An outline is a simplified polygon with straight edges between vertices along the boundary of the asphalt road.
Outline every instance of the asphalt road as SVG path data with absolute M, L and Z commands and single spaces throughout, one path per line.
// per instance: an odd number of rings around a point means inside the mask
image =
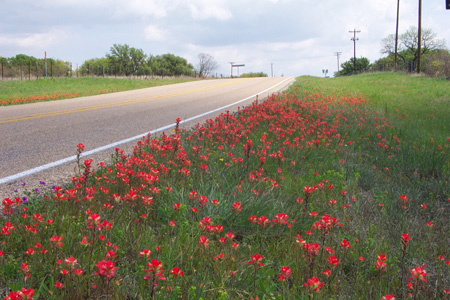
M 94 158 L 95 162 L 107 161 L 116 146 L 129 151 L 136 143 L 137 138 L 157 129 L 167 132 L 172 132 L 170 125 L 179 117 L 185 122 L 184 126 L 191 126 L 206 119 L 211 118 L 226 110 L 235 111 L 239 107 L 250 104 L 258 94 L 260 99 L 284 89 L 293 82 L 295 78 L 254 78 L 250 79 L 229 79 L 207 80 L 87 97 L 22 105 L 0 107 L 0 197 L 10 197 L 10 193 L 19 186 L 23 190 L 22 183 L 27 182 L 28 190 L 37 188 L 39 181 L 46 181 L 47 185 L 56 184 L 63 178 L 67 181 L 74 174 L 76 147 L 78 143 L 83 143 L 89 158 Z

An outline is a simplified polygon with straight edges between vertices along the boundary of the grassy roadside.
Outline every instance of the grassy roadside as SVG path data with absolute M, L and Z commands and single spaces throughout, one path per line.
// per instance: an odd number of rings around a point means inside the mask
M 15 293 L 33 293 L 47 299 L 224 299 L 411 299 L 450 299 L 450 140 L 450 134 L 441 128 L 448 126 L 450 113 L 446 100 L 436 101 L 448 87 L 446 82 L 386 73 L 331 79 L 302 77 L 285 93 L 239 111 L 235 114 L 225 113 L 191 129 L 180 131 L 177 126 L 172 133 L 158 138 L 147 137 L 138 142 L 130 156 L 117 149 L 110 164 L 99 163 L 96 170 L 91 160 L 81 161 L 69 187 L 54 187 L 53 193 L 41 196 L 32 192 L 3 200 L 5 218 L 0 225 L 0 282 L 5 282 Z M 425 85 L 433 85 L 426 94 L 419 87 Z M 408 91 L 392 89 L 396 85 L 404 85 Z M 77 153 L 84 151 L 80 143 Z
M 356 97 L 361 97 L 367 100 L 368 106 L 380 114 L 401 119 L 406 116 L 403 123 L 410 134 L 427 138 L 433 137 L 441 142 L 449 136 L 450 126 L 450 81 L 442 79 L 435 79 L 426 77 L 405 75 L 401 73 L 372 73 L 360 75 L 328 79 L 309 77 L 301 77 L 297 80 L 302 89 L 332 95 L 341 96 L 351 94 Z
M 196 79 L 188 78 L 150 79 L 148 80 L 134 79 L 112 78 L 83 77 L 79 78 L 53 78 L 28 81 L 0 81 L 0 106 L 63 99 L 101 94 L 122 91 L 186 82 L 191 81 Z

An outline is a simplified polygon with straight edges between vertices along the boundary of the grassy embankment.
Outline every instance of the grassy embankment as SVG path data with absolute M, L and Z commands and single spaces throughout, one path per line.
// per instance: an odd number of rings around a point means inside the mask
M 195 80 L 191 78 L 186 78 L 150 79 L 146 80 L 136 79 L 110 78 L 83 77 L 81 78 L 53 78 L 28 81 L 0 81 L 0 106 L 38 102 L 79 97 L 130 90 L 185 82 Z
M 25 202 L 17 195 L 3 201 L 6 205 L 1 238 L 0 282 L 15 291 L 38 294 L 45 299 L 256 299 L 395 299 L 447 299 L 450 287 L 450 134 L 450 85 L 446 81 L 394 74 L 371 74 L 333 79 L 302 77 L 283 95 L 249 107 L 234 114 L 224 114 L 186 131 L 174 130 L 172 135 L 156 139 L 150 137 L 137 143 L 133 154 L 129 156 L 117 149 L 112 164 L 102 164 L 94 172 L 92 160 L 81 161 L 71 187 L 55 187 L 55 192 L 44 197 L 28 194 Z

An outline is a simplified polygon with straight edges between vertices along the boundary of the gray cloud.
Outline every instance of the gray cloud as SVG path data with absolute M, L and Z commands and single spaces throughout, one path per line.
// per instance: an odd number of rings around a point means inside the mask
M 247 64 L 243 72 L 262 71 L 270 74 L 272 63 L 276 71 L 275 75 L 299 75 L 306 74 L 322 76 L 322 68 L 328 68 L 331 74 L 338 69 L 334 52 L 342 52 L 341 63 L 353 57 L 353 45 L 349 30 L 358 29 L 357 56 L 368 57 L 372 62 L 380 57 L 380 43 L 383 38 L 395 31 L 396 3 L 390 0 L 369 1 L 349 0 L 344 1 L 326 0 L 196 0 L 95 0 L 4 0 L 0 12 L 0 56 L 11 56 L 21 53 L 41 57 L 46 50 L 50 56 L 81 64 L 84 60 L 105 55 L 114 43 L 125 43 L 151 54 L 173 53 L 185 57 L 195 66 L 198 53 L 204 52 L 212 54 L 219 63 L 218 73 L 229 74 L 229 61 L 241 61 Z M 442 39 L 450 40 L 450 30 L 448 26 L 448 14 L 442 0 L 430 0 L 423 4 L 423 27 L 431 29 Z M 417 3 L 401 3 L 401 14 L 400 31 L 404 31 L 417 24 Z

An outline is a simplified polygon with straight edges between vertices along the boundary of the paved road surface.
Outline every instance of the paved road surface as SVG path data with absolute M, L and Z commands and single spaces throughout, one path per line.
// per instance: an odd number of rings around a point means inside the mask
M 74 174 L 73 170 L 75 163 L 72 158 L 76 153 L 76 145 L 82 142 L 85 146 L 85 152 L 92 151 L 88 158 L 94 158 L 96 162 L 107 161 L 114 148 L 112 144 L 121 141 L 120 149 L 130 150 L 136 143 L 136 138 L 150 131 L 173 124 L 178 117 L 187 120 L 247 98 L 248 99 L 235 105 L 204 115 L 184 124 L 185 127 L 213 117 L 226 110 L 235 110 L 254 101 L 257 93 L 260 99 L 284 89 L 293 82 L 294 78 L 253 78 L 251 79 L 227 79 L 199 81 L 81 98 L 13 106 L 0 107 L 0 197 L 10 196 L 13 189 L 20 187 L 23 182 L 28 182 L 28 190 L 35 189 L 40 181 L 46 181 L 47 185 L 58 184 L 58 180 L 67 180 Z M 105 150 L 99 151 L 104 145 L 109 145 Z M 170 126 L 164 131 L 171 132 Z M 122 143 L 131 138 L 128 143 Z M 58 165 L 50 167 L 52 163 Z

